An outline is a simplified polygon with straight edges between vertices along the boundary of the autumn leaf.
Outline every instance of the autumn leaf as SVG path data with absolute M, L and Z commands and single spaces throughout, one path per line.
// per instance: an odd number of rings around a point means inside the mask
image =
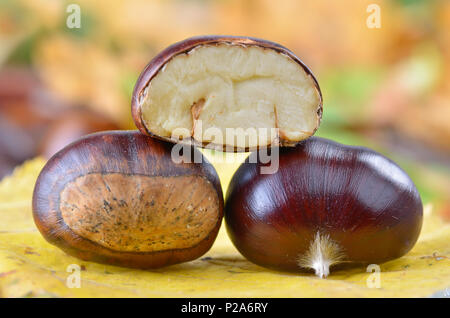
M 231 243 L 223 226 L 212 249 L 201 258 L 194 261 L 157 270 L 138 270 L 98 264 L 79 260 L 68 255 L 44 240 L 34 225 L 31 210 L 31 200 L 34 183 L 45 162 L 39 158 L 28 162 L 16 169 L 12 176 L 5 178 L 0 184 L 0 296 L 5 297 L 424 297 L 434 295 L 444 295 L 450 291 L 450 225 L 442 221 L 434 212 L 431 203 L 425 206 L 424 226 L 419 240 L 413 250 L 403 257 L 380 265 L 380 288 L 369 288 L 376 287 L 372 280 L 377 274 L 367 272 L 365 267 L 334 271 L 328 279 L 319 279 L 312 273 L 302 273 L 294 274 L 271 271 L 253 264 L 241 256 Z M 235 163 L 214 163 L 222 180 L 226 185 L 238 164 L 246 157 L 241 155 Z M 67 282 L 71 275 L 70 264 L 76 264 L 80 270 L 80 288 L 69 288 Z M 208 157 L 214 162 L 214 153 L 207 153 Z

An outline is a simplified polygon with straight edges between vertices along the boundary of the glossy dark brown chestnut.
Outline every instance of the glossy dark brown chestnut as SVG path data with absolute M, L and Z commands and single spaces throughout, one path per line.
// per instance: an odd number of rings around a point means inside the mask
M 136 131 L 110 131 L 89 135 L 67 146 L 52 157 L 40 173 L 33 193 L 33 216 L 38 229 L 47 240 L 72 255 L 84 260 L 136 268 L 155 268 L 196 259 L 209 250 L 217 235 L 223 214 L 223 199 L 221 187 L 215 169 L 202 157 L 202 163 L 189 163 L 193 158 L 186 154 L 186 162 L 176 163 L 172 161 L 171 152 L 173 144 L 153 139 Z M 197 149 L 191 149 L 191 155 L 201 156 Z
M 313 135 L 319 125 L 322 113 L 322 97 L 319 86 L 312 73 L 298 57 L 285 47 L 265 40 L 247 37 L 219 36 L 201 36 L 187 39 L 172 45 L 156 56 L 142 72 L 135 87 L 132 99 L 132 114 L 137 127 L 142 133 L 177 143 L 181 138 L 199 146 L 228 151 L 251 150 L 266 146 L 291 146 Z
M 234 175 L 228 189 L 225 204 L 225 219 L 228 233 L 235 246 L 249 260 L 262 266 L 279 270 L 314 269 L 318 276 L 325 277 L 329 274 L 329 267 L 344 262 L 370 264 L 377 264 L 403 256 L 413 247 L 418 238 L 422 224 L 422 203 L 417 189 L 406 173 L 393 162 L 380 154 L 367 148 L 342 145 L 326 139 L 313 137 L 292 148 L 280 149 L 278 171 L 273 174 L 260 174 L 261 164 L 255 151 Z

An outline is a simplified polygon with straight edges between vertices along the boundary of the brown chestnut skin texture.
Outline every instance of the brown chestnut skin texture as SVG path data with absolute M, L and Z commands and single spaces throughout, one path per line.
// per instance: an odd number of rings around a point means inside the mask
M 175 142 L 173 139 L 162 136 L 158 136 L 147 129 L 142 119 L 141 108 L 139 101 L 145 89 L 167 62 L 177 55 L 186 53 L 198 46 L 205 45 L 215 45 L 226 43 L 244 46 L 257 46 L 263 48 L 270 49 L 283 54 L 287 56 L 300 65 L 313 80 L 316 89 L 320 98 L 320 102 L 318 112 L 320 122 L 323 110 L 322 94 L 317 80 L 310 69 L 291 51 L 282 45 L 266 40 L 253 37 L 239 36 L 215 35 L 206 35 L 204 36 L 195 36 L 170 45 L 151 60 L 141 73 L 136 83 L 132 96 L 131 109 L 133 119 L 137 128 L 144 134 L 163 140 L 171 142 Z M 199 147 L 206 147 L 207 143 L 202 143 L 192 140 L 191 142 Z M 241 149 L 235 148 L 234 152 L 257 150 L 247 148 Z M 221 148 L 218 144 L 214 150 L 229 151 L 225 146 Z M 283 146 L 293 146 L 296 144 L 286 144 Z
M 38 177 L 33 194 L 33 214 L 36 225 L 46 240 L 73 256 L 88 261 L 134 268 L 155 268 L 194 260 L 208 251 L 216 238 L 223 214 L 223 196 L 218 176 L 213 166 L 202 157 L 201 163 L 186 162 L 176 163 L 170 158 L 173 144 L 153 139 L 136 131 L 108 131 L 88 135 L 63 148 L 48 161 Z M 200 152 L 192 147 L 190 155 L 202 156 Z M 186 158 L 191 159 L 186 151 Z
M 261 163 L 256 152 L 251 155 L 254 163 L 249 163 L 250 156 L 240 167 L 233 176 L 227 192 L 225 203 L 225 218 L 227 231 L 236 248 L 249 260 L 261 266 L 277 270 L 300 271 L 299 259 L 304 258 L 318 232 L 339 247 L 339 263 L 377 264 L 400 257 L 408 252 L 414 245 L 418 238 L 422 224 L 422 202 L 416 187 L 406 173 L 391 160 L 368 148 L 343 145 L 323 138 L 311 137 L 293 148 L 280 148 L 278 172 L 271 174 L 260 174 Z

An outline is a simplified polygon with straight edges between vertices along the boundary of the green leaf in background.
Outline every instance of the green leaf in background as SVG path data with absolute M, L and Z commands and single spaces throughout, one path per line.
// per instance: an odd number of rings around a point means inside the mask
M 360 68 L 351 67 L 350 66 L 330 70 L 320 75 L 320 84 L 324 99 L 324 115 L 321 128 L 329 126 L 338 126 L 354 122 L 359 122 L 367 117 L 367 105 L 373 93 L 383 78 L 384 73 L 382 69 Z

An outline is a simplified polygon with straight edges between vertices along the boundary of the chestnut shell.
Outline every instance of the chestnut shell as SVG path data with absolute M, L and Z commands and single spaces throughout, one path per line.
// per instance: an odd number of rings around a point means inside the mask
M 300 271 L 299 260 L 307 252 L 317 233 L 328 236 L 331 240 L 339 245 L 344 257 L 342 261 L 356 263 L 379 263 L 400 257 L 408 252 L 414 245 L 418 238 L 422 224 L 422 203 L 415 185 L 404 171 L 392 161 L 378 153 L 367 148 L 342 145 L 326 139 L 311 137 L 293 148 L 280 148 L 279 169 L 275 174 L 260 174 L 261 163 L 256 152 L 247 159 L 234 174 L 228 189 L 225 202 L 225 218 L 227 231 L 236 248 L 249 260 L 261 266 L 279 270 Z
M 171 45 L 162 51 L 150 61 L 141 73 L 137 81 L 132 95 L 131 108 L 132 116 L 136 126 L 142 133 L 158 139 L 174 143 L 176 141 L 170 138 L 158 135 L 153 133 L 147 129 L 142 118 L 141 107 L 139 101 L 149 83 L 158 73 L 164 66 L 168 62 L 177 55 L 186 53 L 198 46 L 228 43 L 235 45 L 250 46 L 256 46 L 273 50 L 283 54 L 287 56 L 300 65 L 312 79 L 320 98 L 320 104 L 317 112 L 318 114 L 319 122 L 313 134 L 319 127 L 323 111 L 323 97 L 317 80 L 310 69 L 291 51 L 282 45 L 266 40 L 253 37 L 217 35 L 208 35 L 206 36 L 195 36 L 178 42 Z M 190 143 L 194 144 L 199 147 L 206 147 L 207 143 L 200 143 L 191 138 Z M 214 150 L 228 151 L 225 145 L 221 148 L 216 144 Z M 241 149 L 235 148 L 235 152 L 257 150 L 247 148 Z M 283 146 L 294 146 L 298 143 L 293 144 L 284 142 Z
M 109 131 L 92 134 L 82 138 L 65 147 L 49 160 L 39 175 L 34 190 L 32 203 L 34 220 L 39 230 L 46 240 L 62 249 L 67 253 L 83 260 L 135 268 L 155 268 L 196 259 L 208 251 L 217 236 L 223 214 L 223 196 L 218 176 L 213 166 L 202 157 L 202 163 L 176 163 L 171 160 L 172 144 L 156 140 L 135 131 Z M 81 235 L 67 224 L 67 220 L 62 216 L 61 199 L 63 191 L 77 179 L 98 175 L 102 179 L 108 175 L 119 176 L 120 181 L 117 189 L 123 189 L 133 193 L 132 187 L 127 187 L 126 182 L 138 178 L 156 177 L 161 178 L 175 179 L 171 186 L 176 187 L 177 178 L 194 177 L 205 181 L 212 192 L 217 195 L 217 215 L 210 232 L 198 243 L 184 248 L 150 251 L 126 251 L 105 246 L 102 239 L 96 241 Z M 102 213 L 107 212 L 113 222 L 122 221 L 114 217 L 115 209 L 128 203 L 133 202 L 133 207 L 121 214 L 133 214 L 137 209 L 135 204 L 142 207 L 144 203 L 140 197 L 125 198 L 125 202 L 106 202 L 106 198 L 98 195 L 99 186 L 92 182 L 71 186 L 81 195 L 75 196 L 75 203 L 81 210 L 93 204 L 100 207 L 95 214 L 85 213 L 86 217 L 78 223 L 72 220 L 71 222 L 79 227 Z M 120 246 L 121 240 L 111 239 L 111 245 Z M 102 234 L 95 231 L 96 226 L 89 228 L 93 236 Z M 151 199 L 152 193 L 145 193 L 145 186 L 141 194 Z M 182 197 L 177 202 L 188 202 L 191 197 Z M 198 150 L 192 148 L 192 155 L 202 156 Z M 169 214 L 175 210 L 167 210 L 160 215 Z M 141 184 L 138 183 L 136 194 L 140 192 Z M 137 229 L 124 228 L 125 233 Z M 105 187 L 110 191 L 111 184 L 105 183 Z M 170 191 L 162 188 L 162 193 Z M 112 237 L 105 233 L 104 238 Z M 109 227 L 117 228 L 116 224 Z M 164 183 L 158 187 L 163 188 Z M 173 201 L 167 200 L 168 204 Z

